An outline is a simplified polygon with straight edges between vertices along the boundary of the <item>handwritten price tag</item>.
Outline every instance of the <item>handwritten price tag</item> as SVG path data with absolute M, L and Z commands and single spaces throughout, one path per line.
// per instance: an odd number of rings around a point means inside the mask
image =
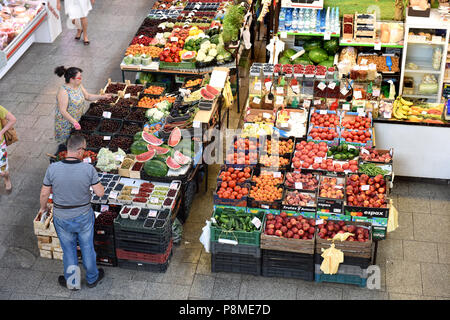
M 278 104 L 283 104 L 284 102 L 284 97 L 282 96 L 277 96 L 276 99 L 275 103 Z
M 252 221 L 251 221 L 258 230 L 260 228 L 262 223 L 261 222 L 257 217 L 254 217 Z
M 370 185 L 362 185 L 361 188 L 362 191 L 366 191 L 370 189 Z
M 129 93 L 127 94 L 125 94 L 124 97 L 125 99 L 129 99 L 131 96 L 131 94 Z
M 102 115 L 103 117 L 108 119 L 111 118 L 111 112 L 105 111 L 104 111 Z
M 322 92 L 327 86 L 324 84 L 326 83 L 320 82 L 318 86 L 317 86 Z
M 304 100 L 303 105 L 303 106 L 307 108 L 308 107 L 310 107 L 311 103 L 311 101 L 309 100 Z
M 374 50 L 379 50 L 377 51 L 381 50 L 381 43 L 379 42 L 375 42 L 374 45 Z
M 361 99 L 362 97 L 361 91 L 354 91 L 354 98 L 357 99 Z
M 303 187 L 302 182 L 295 182 L 295 189 L 303 189 Z
M 157 215 L 157 211 L 153 210 L 150 210 L 147 217 L 152 218 L 152 217 L 156 217 Z
M 104 136 L 104 139 L 102 139 L 106 141 L 111 140 L 111 136 Z
M 334 90 L 335 86 L 336 88 L 336 83 L 334 82 L 330 82 L 328 86 L 329 89 Z
M 261 100 L 259 97 L 254 97 L 253 99 L 253 103 L 258 104 L 260 104 Z
M 276 178 L 281 178 L 281 172 L 273 172 L 273 177 Z
M 260 82 L 256 82 L 254 86 L 254 90 L 256 91 L 260 91 L 262 88 L 262 83 Z
M 342 109 L 348 111 L 350 110 L 350 104 L 343 104 Z
M 314 160 L 315 163 L 322 163 L 322 157 L 315 157 Z
M 277 87 L 277 91 L 276 89 L 277 94 L 283 94 L 284 92 L 284 88 L 282 87 Z
M 327 114 L 327 110 L 321 110 L 318 112 L 322 115 L 326 115 Z

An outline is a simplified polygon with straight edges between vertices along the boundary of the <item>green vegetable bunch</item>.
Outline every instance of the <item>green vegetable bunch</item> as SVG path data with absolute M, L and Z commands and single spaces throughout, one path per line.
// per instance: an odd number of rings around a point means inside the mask
M 364 163 L 359 166 L 359 172 L 367 175 L 370 176 L 384 175 L 389 174 L 389 171 L 383 169 L 373 163 Z
M 242 25 L 245 13 L 245 8 L 240 5 L 230 5 L 227 10 L 223 22 L 223 31 L 222 35 L 224 43 L 228 43 L 232 41 L 237 41 L 239 34 L 239 30 Z

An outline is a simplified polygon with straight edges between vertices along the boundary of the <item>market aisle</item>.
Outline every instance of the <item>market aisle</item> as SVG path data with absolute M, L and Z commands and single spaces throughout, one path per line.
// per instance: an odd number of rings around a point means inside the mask
M 202 183 L 193 204 L 189 218 L 185 224 L 182 243 L 175 250 L 171 264 L 165 274 L 138 272 L 117 268 L 106 268 L 106 278 L 96 289 L 85 289 L 72 293 L 58 286 L 56 280 L 62 269 L 61 261 L 40 258 L 32 223 L 39 206 L 38 201 L 42 178 L 48 165 L 47 153 L 54 153 L 56 145 L 53 139 L 53 116 L 56 91 L 62 80 L 53 74 L 54 67 L 62 64 L 78 66 L 84 70 L 84 86 L 91 91 L 99 91 L 109 77 L 116 81 L 121 79 L 119 65 L 124 49 L 151 5 L 151 1 L 133 0 L 133 5 L 117 0 L 98 0 L 90 17 L 90 47 L 74 40 L 74 32 L 65 30 L 53 44 L 34 44 L 16 65 L 0 82 L 0 103 L 13 112 L 18 118 L 17 130 L 21 141 L 10 148 L 10 160 L 14 190 L 10 196 L 4 195 L 4 187 L 0 182 L 0 299 L 368 299 L 405 299 L 450 298 L 448 277 L 450 266 L 450 187 L 441 185 L 395 181 L 394 202 L 399 211 L 400 227 L 379 245 L 378 263 L 382 270 L 382 289 L 374 291 L 347 285 L 308 283 L 300 280 L 267 278 L 225 273 L 210 273 L 210 254 L 206 253 L 198 240 L 205 222 L 212 212 L 212 195 L 219 166 L 210 166 L 208 188 L 206 194 Z M 236 128 L 241 117 L 234 108 L 230 113 L 230 127 Z M 241 109 L 247 89 L 247 79 L 241 79 Z M 259 60 L 264 61 L 264 42 L 256 43 Z

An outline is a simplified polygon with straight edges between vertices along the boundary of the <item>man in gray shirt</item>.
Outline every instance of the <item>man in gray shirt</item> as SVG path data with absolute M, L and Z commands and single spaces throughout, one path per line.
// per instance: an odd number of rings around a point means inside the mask
M 86 142 L 83 136 L 74 135 L 69 138 L 67 144 L 67 155 L 64 160 L 51 164 L 46 171 L 40 196 L 40 212 L 46 212 L 49 195 L 53 192 L 53 221 L 63 252 L 64 276 L 59 276 L 58 281 L 61 286 L 74 290 L 80 289 L 79 273 L 77 253 L 77 239 L 80 245 L 83 261 L 83 265 L 86 271 L 87 286 L 90 288 L 95 287 L 104 276 L 103 268 L 97 269 L 95 252 L 93 242 L 95 216 L 90 202 L 91 198 L 91 187 L 97 196 L 102 197 L 105 192 L 94 167 L 90 164 L 82 162 L 86 147 Z

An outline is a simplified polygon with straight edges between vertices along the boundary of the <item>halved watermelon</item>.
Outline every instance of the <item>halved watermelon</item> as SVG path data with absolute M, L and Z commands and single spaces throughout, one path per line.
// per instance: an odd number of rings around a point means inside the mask
M 135 157 L 136 161 L 141 162 L 145 162 L 150 160 L 155 156 L 156 152 L 154 149 L 152 149 Z
M 203 88 L 200 91 L 200 93 L 203 99 L 208 100 L 214 100 L 215 96 L 209 92 L 208 91 L 207 89 Z
M 168 144 L 170 147 L 174 147 L 180 142 L 181 138 L 181 130 L 177 127 L 175 127 L 172 131 L 168 139 Z
M 162 154 L 166 154 L 170 152 L 171 149 L 170 148 L 166 148 L 161 146 L 154 146 L 150 144 L 147 145 L 148 150 L 155 150 L 158 155 Z
M 173 158 L 169 156 L 166 160 L 166 164 L 170 169 L 175 170 L 179 169 L 182 166 L 176 162 Z
M 162 140 L 158 138 L 152 134 L 145 132 L 143 132 L 142 135 L 144 141 L 155 146 L 159 146 L 159 145 L 163 144 L 163 140 Z
M 189 163 L 191 160 L 192 159 L 182 154 L 180 151 L 176 150 L 174 153 L 173 158 L 177 163 L 181 165 L 185 165 Z
M 216 89 L 210 85 L 208 84 L 207 83 L 206 88 L 207 91 L 215 96 L 217 96 L 220 92 Z
M 184 61 L 189 61 L 195 58 L 196 54 L 196 52 L 194 51 L 187 51 L 182 54 L 181 59 Z

